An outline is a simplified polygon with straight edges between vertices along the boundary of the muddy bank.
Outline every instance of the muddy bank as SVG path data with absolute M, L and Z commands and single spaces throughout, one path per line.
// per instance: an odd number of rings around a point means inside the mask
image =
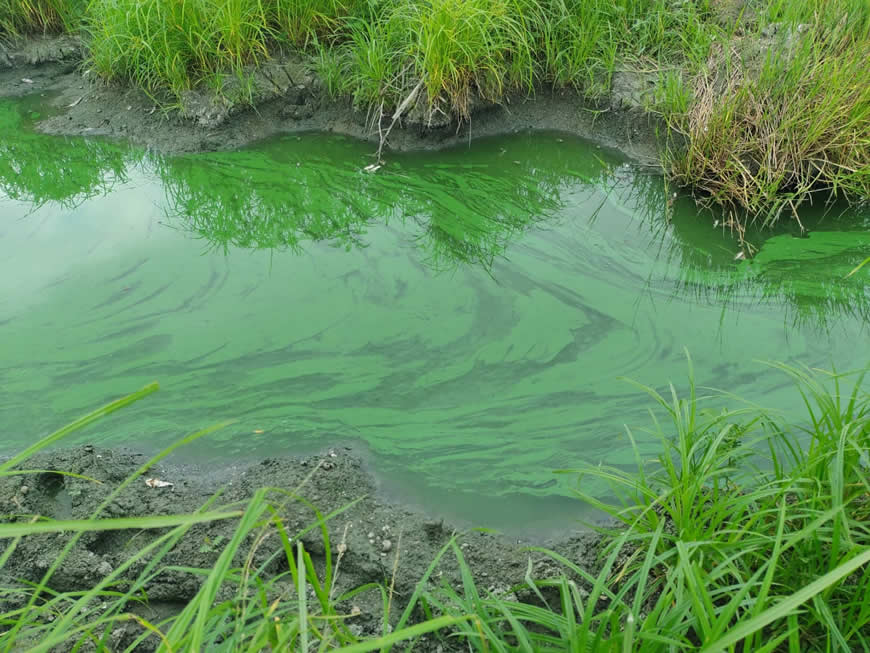
M 325 515 L 360 500 L 328 522 L 334 557 L 342 541 L 346 547 L 339 569 L 336 594 L 369 583 L 394 586 L 398 608 L 392 614 L 397 617 L 418 580 L 457 529 L 437 516 L 415 511 L 383 496 L 361 458 L 342 446 L 310 456 L 267 459 L 250 465 L 217 469 L 162 463 L 134 481 L 104 511 L 101 517 L 110 518 L 192 513 L 220 492 L 213 507 L 243 505 L 259 487 L 278 488 L 270 495 L 291 537 L 317 521 L 314 511 L 302 501 L 288 497 L 287 491 L 307 500 Z M 3 521 L 28 521 L 35 515 L 59 519 L 87 519 L 93 515 L 102 501 L 148 459 L 144 454 L 85 446 L 34 456 L 24 467 L 47 471 L 1 478 L 0 491 Z M 550 546 L 591 572 L 597 568 L 600 539 L 589 532 L 568 533 L 554 540 L 523 541 L 492 533 L 470 531 L 460 537 L 461 549 L 476 578 L 479 588 L 521 600 L 533 598 L 513 586 L 522 584 L 530 561 L 535 578 L 554 576 L 561 570 L 546 557 L 526 550 L 529 545 Z M 210 569 L 232 536 L 238 520 L 232 519 L 193 526 L 161 562 L 162 571 L 146 584 L 147 602 L 127 606 L 153 622 L 178 611 L 195 596 L 201 581 L 197 575 L 164 567 L 178 566 Z M 169 529 L 143 531 L 138 529 L 85 534 L 49 581 L 49 588 L 62 592 L 89 589 Z M 23 538 L 3 569 L 4 585 L 40 580 L 72 535 L 63 533 Z M 346 610 L 360 613 L 349 622 L 359 635 L 379 633 L 382 616 L 381 594 L 373 591 L 356 596 Z M 287 572 L 279 537 L 273 527 L 261 545 L 242 545 L 243 555 L 255 548 L 254 565 L 266 564 L 269 576 Z M 461 586 L 455 559 L 449 553 L 436 569 L 432 582 Z M 321 535 L 316 529 L 300 537 L 318 566 L 324 563 L 324 548 Z M 132 622 L 117 633 L 117 645 L 126 646 L 142 631 Z M 139 576 L 145 564 L 143 559 L 120 573 L 120 585 Z M 23 595 L 5 594 L 4 610 L 23 606 Z M 173 484 L 167 487 L 149 487 L 144 480 L 152 476 Z M 67 476 L 56 472 L 74 473 L 88 478 Z
M 219 99 L 210 91 L 189 91 L 173 109 L 159 109 L 160 103 L 138 90 L 97 80 L 85 66 L 82 45 L 70 37 L 29 39 L 0 49 L 0 98 L 39 94 L 45 98 L 45 112 L 50 114 L 39 122 L 38 128 L 48 134 L 119 138 L 169 154 L 237 148 L 278 133 L 298 131 L 329 131 L 379 143 L 379 125 L 365 111 L 354 108 L 348 99 L 330 98 L 308 61 L 294 54 L 283 54 L 251 72 L 250 96 L 244 100 L 232 100 L 243 92 L 229 84 Z M 459 124 L 448 118 L 428 116 L 421 106 L 411 107 L 389 134 L 388 148 L 398 150 L 431 149 L 460 145 L 474 138 L 532 129 L 558 130 L 576 134 L 604 146 L 617 148 L 638 161 L 658 165 L 654 118 L 642 110 L 656 81 L 636 74 L 616 73 L 610 98 L 592 105 L 574 92 L 540 88 L 534 97 L 514 97 L 499 105 L 477 103 L 470 122 Z M 390 117 L 382 118 L 380 133 L 389 128 Z

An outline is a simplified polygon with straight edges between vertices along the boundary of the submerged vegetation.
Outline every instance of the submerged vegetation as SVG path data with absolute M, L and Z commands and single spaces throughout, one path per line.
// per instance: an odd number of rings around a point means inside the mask
M 225 504 L 216 495 L 193 515 L 107 518 L 104 509 L 175 447 L 152 458 L 110 492 L 90 519 L 61 521 L 23 514 L 6 518 L 0 529 L 5 545 L 0 564 L 6 566 L 24 539 L 63 532 L 74 534 L 38 582 L 19 585 L 5 579 L 0 587 L 0 645 L 14 650 L 115 650 L 116 627 L 132 623 L 139 634 L 123 649 L 131 651 L 147 640 L 157 650 L 296 651 L 409 649 L 425 635 L 447 650 L 512 651 L 853 651 L 870 647 L 870 552 L 868 458 L 870 443 L 870 398 L 863 384 L 864 374 L 836 374 L 775 364 L 775 368 L 793 379 L 809 410 L 798 426 L 726 394 L 701 395 L 690 374 L 688 395 L 680 397 L 672 385 L 664 395 L 645 387 L 658 409 L 651 434 L 660 441 L 661 452 L 654 461 L 645 461 L 638 450 L 636 471 L 598 466 L 562 472 L 579 476 L 578 496 L 611 514 L 618 526 L 600 529 L 600 559 L 592 570 L 556 551 L 529 550 L 551 559 L 551 574 L 533 578 L 531 565 L 524 584 L 496 592 L 477 584 L 456 535 L 450 538 L 408 595 L 395 595 L 390 578 L 342 593 L 334 591 L 346 548 L 328 525 L 341 509 L 301 526 L 286 515 L 288 506 L 303 500 L 305 487 L 257 490 L 246 505 Z M 129 562 L 96 578 L 92 587 L 55 588 L 55 575 L 81 536 L 107 530 L 130 533 Z M 211 569 L 168 566 L 166 556 L 196 523 L 230 519 L 235 529 L 227 540 L 207 542 L 219 557 Z M 161 620 L 147 621 L 134 607 L 148 601 L 149 588 L 168 572 L 187 574 L 199 589 L 192 601 Z M 68 425 L 0 465 L 0 476 L 21 475 L 28 458 L 73 431 L 156 390 L 154 384 Z M 356 600 L 369 592 L 384 609 L 373 632 L 363 633 L 348 626 Z M 325 549 L 315 556 L 304 548 L 301 537 L 312 530 L 320 532 Z M 439 579 L 438 569 L 450 558 L 461 579 L 455 586 Z M 278 545 L 275 553 L 264 557 L 263 544 L 270 536 Z M 185 438 L 184 443 L 208 434 L 208 429 Z M 739 406 L 722 410 L 723 400 Z M 610 492 L 596 492 L 606 482 Z
M 784 216 L 798 219 L 797 207 L 817 194 L 857 200 L 870 196 L 870 7 L 864 0 L 353 0 L 89 0 L 0 0 L 0 33 L 78 31 L 89 48 L 90 66 L 106 79 L 130 82 L 169 102 L 180 102 L 185 92 L 197 85 L 221 90 L 228 77 L 244 80 L 253 67 L 282 51 L 291 50 L 307 55 L 331 95 L 350 97 L 376 120 L 413 111 L 432 123 L 470 120 L 476 105 L 505 102 L 513 93 L 532 94 L 545 87 L 573 88 L 583 95 L 593 111 L 604 110 L 616 76 L 646 111 L 661 116 L 670 136 L 663 136 L 663 161 L 675 182 L 697 189 L 699 198 L 733 208 L 733 226 L 743 229 L 747 216 L 771 225 Z
M 11 199 L 29 202 L 36 208 L 53 201 L 65 207 L 74 207 L 88 199 L 105 195 L 117 182 L 125 180 L 129 157 L 125 148 L 104 142 L 83 140 L 57 141 L 48 153 L 39 135 L 22 130 L 23 116 L 9 106 L 0 106 L 0 190 Z

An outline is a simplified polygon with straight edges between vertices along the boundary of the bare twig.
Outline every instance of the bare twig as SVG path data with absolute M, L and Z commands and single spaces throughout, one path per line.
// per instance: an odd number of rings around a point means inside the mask
M 383 148 L 389 135 L 395 124 L 410 105 L 415 101 L 418 94 L 424 83 L 424 77 L 421 77 L 417 84 L 410 93 L 396 109 L 394 113 L 390 124 L 385 132 L 381 130 L 380 117 L 378 121 L 379 137 L 379 144 L 376 156 L 377 161 L 379 164 L 383 163 L 382 156 Z M 382 116 L 383 104 L 380 111 Z

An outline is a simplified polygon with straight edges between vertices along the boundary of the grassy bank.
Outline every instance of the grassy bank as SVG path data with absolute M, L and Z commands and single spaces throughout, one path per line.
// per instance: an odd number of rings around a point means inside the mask
M 132 650 L 146 639 L 159 650 L 296 651 L 408 649 L 426 635 L 426 646 L 458 650 L 501 651 L 852 651 L 870 648 L 870 517 L 867 450 L 870 445 L 870 400 L 861 375 L 839 375 L 775 365 L 776 371 L 792 378 L 806 403 L 808 415 L 794 417 L 803 428 L 728 395 L 702 396 L 691 381 L 686 397 L 645 388 L 657 408 L 651 433 L 661 440 L 661 452 L 655 461 L 645 461 L 638 451 L 636 471 L 598 466 L 562 472 L 578 476 L 578 495 L 613 515 L 620 527 L 602 531 L 600 563 L 591 571 L 555 551 L 545 551 L 554 564 L 548 577 L 534 577 L 529 569 L 524 584 L 501 592 L 476 584 L 457 536 L 450 538 L 409 595 L 396 595 L 390 580 L 339 593 L 334 590 L 347 547 L 328 525 L 339 510 L 301 528 L 282 517 L 288 502 L 299 501 L 305 488 L 257 490 L 246 505 L 222 505 L 217 496 L 192 515 L 107 519 L 102 510 L 169 452 L 156 456 L 109 493 L 90 520 L 62 521 L 18 515 L 0 526 L 5 545 L 0 564 L 6 565 L 23 539 L 61 531 L 76 533 L 38 583 L 0 586 L 0 644 L 7 650 L 113 650 L 112 637 L 118 625 L 135 624 L 139 636 L 123 650 Z M 209 520 L 234 520 L 235 533 L 218 547 L 217 563 L 211 569 L 172 569 L 196 579 L 199 589 L 191 602 L 166 619 L 151 623 L 130 607 L 148 600 L 149 586 L 168 570 L 162 560 L 193 525 Z M 159 529 L 161 535 L 145 546 L 131 548 L 129 562 L 94 581 L 93 587 L 65 591 L 53 590 L 53 578 L 81 535 L 108 529 Z M 1 475 L 18 474 L 30 455 L 77 429 L 154 391 L 152 386 L 69 425 L 0 466 Z M 357 597 L 366 592 L 375 593 L 384 615 L 378 632 L 364 636 L 348 626 Z M 303 535 L 320 529 L 325 547 L 316 561 L 301 543 Z M 454 585 L 437 581 L 439 565 L 451 558 L 462 579 Z M 267 560 L 255 554 L 270 536 L 281 544 Z M 619 498 L 616 505 L 595 495 Z M 737 407 L 722 410 L 723 401 Z
M 171 104 L 192 87 L 206 87 L 220 93 L 230 78 L 245 78 L 251 68 L 284 49 L 308 55 L 331 95 L 350 97 L 376 119 L 389 123 L 394 116 L 412 111 L 436 122 L 444 115 L 455 121 L 470 121 L 475 107 L 550 86 L 576 89 L 594 110 L 612 92 L 615 79 L 646 111 L 664 118 L 670 134 L 662 135 L 663 161 L 674 182 L 696 190 L 699 198 L 732 208 L 735 227 L 753 218 L 772 224 L 784 217 L 797 219 L 801 202 L 834 195 L 858 202 L 870 196 L 870 23 L 870 5 L 863 0 L 355 0 L 89 0 L 0 0 L 0 32 L 19 33 L 70 30 L 83 33 L 90 51 L 90 66 L 106 79 L 133 83 Z

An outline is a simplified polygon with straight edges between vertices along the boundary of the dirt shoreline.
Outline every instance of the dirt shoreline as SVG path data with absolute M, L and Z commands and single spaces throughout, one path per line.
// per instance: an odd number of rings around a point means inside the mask
M 348 100 L 330 98 L 312 68 L 296 54 L 280 55 L 252 73 L 253 105 L 217 100 L 210 91 L 191 91 L 182 99 L 181 106 L 167 112 L 157 108 L 156 102 L 138 89 L 100 82 L 84 67 L 82 45 L 73 37 L 43 37 L 23 40 L 0 50 L 0 98 L 44 95 L 46 116 L 36 126 L 43 133 L 68 136 L 98 136 L 124 140 L 167 154 L 232 149 L 281 133 L 304 131 L 338 132 L 377 144 L 379 132 L 365 112 L 355 109 Z M 515 96 L 500 105 L 477 106 L 471 121 L 460 125 L 446 118 L 435 124 L 413 110 L 401 119 L 389 135 L 388 149 L 401 151 L 436 149 L 466 144 L 475 138 L 535 129 L 557 130 L 578 135 L 600 145 L 618 149 L 638 162 L 660 167 L 656 139 L 657 119 L 642 109 L 653 80 L 617 72 L 609 101 L 591 104 L 574 92 L 540 88 L 533 97 Z M 388 127 L 389 119 L 382 120 L 382 130 Z
M 266 459 L 246 466 L 228 466 L 218 469 L 162 462 L 137 479 L 102 512 L 105 518 L 194 513 L 220 490 L 217 506 L 244 504 L 258 488 L 271 487 L 295 492 L 325 515 L 361 499 L 328 523 L 334 556 L 338 541 L 346 544 L 337 585 L 338 594 L 367 583 L 395 584 L 396 597 L 408 597 L 440 550 L 459 529 L 435 516 L 411 509 L 383 495 L 363 460 L 345 446 L 307 456 Z M 26 462 L 23 468 L 49 471 L 0 478 L 0 500 L 4 522 L 29 520 L 33 514 L 62 520 L 91 518 L 102 500 L 149 459 L 146 455 L 123 449 L 104 449 L 87 445 L 38 454 Z M 526 550 L 533 545 L 552 548 L 592 573 L 597 572 L 601 539 L 595 533 L 579 531 L 552 538 L 520 540 L 496 533 L 470 530 L 460 537 L 460 547 L 481 589 L 523 600 L 532 599 L 514 586 L 522 585 L 531 560 L 534 578 L 554 577 L 562 570 L 546 556 Z M 47 585 L 58 592 L 88 589 L 125 563 L 132 552 L 147 545 L 169 529 L 143 531 L 136 529 L 87 534 L 81 538 Z M 238 520 L 232 519 L 193 526 L 164 560 L 164 564 L 210 569 L 231 537 Z M 24 537 L 2 570 L 4 582 L 39 581 L 72 536 L 68 533 Z M 177 612 L 196 595 L 200 582 L 192 574 L 166 569 L 147 584 L 148 602 L 132 608 L 153 621 Z M 357 596 L 347 610 L 360 613 L 349 622 L 360 635 L 378 634 L 382 618 L 380 593 L 370 592 Z M 299 500 L 287 501 L 280 513 L 291 535 L 317 521 L 314 511 Z M 458 588 L 461 583 L 454 557 L 446 555 L 432 578 Z M 325 562 L 322 536 L 316 530 L 300 538 L 319 567 Z M 255 564 L 261 564 L 282 548 L 274 531 L 256 551 Z M 132 622 L 116 635 L 119 648 L 128 645 L 142 631 Z M 8 593 L 2 600 L 6 610 L 24 606 L 24 598 Z M 173 484 L 162 488 L 147 487 L 145 478 L 155 477 Z M 134 565 L 121 574 L 121 580 L 136 578 L 142 565 Z M 287 571 L 279 557 L 269 568 L 271 575 Z M 67 476 L 56 472 L 77 474 L 83 477 Z M 425 642 L 419 650 L 431 650 Z

